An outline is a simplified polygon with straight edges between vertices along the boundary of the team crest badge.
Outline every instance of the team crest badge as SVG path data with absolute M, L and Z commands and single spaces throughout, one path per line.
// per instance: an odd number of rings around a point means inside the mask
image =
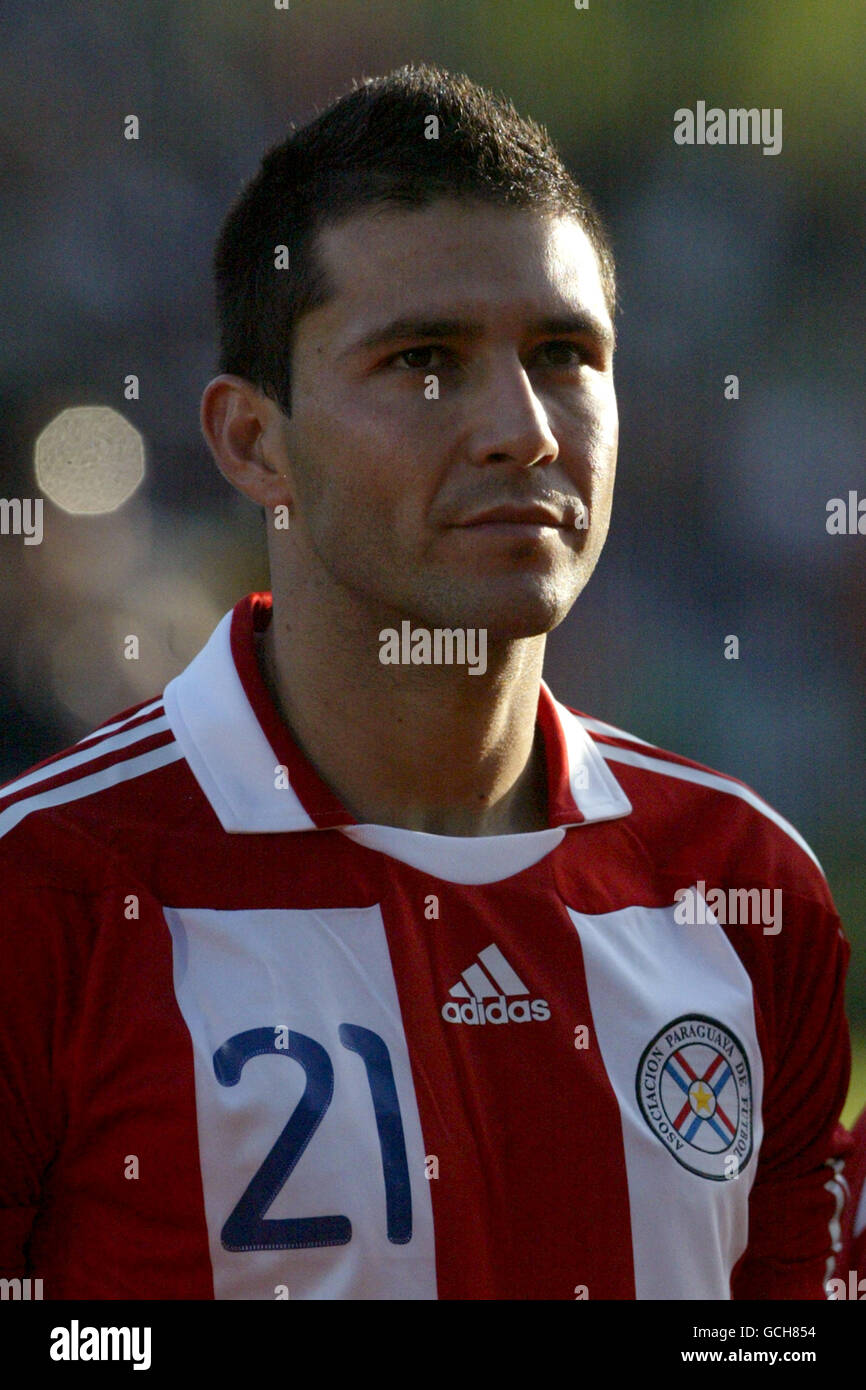
M 745 1050 L 731 1030 L 717 1020 L 701 1015 L 685 1015 L 672 1021 L 651 1040 L 641 1056 L 636 1079 L 637 1098 L 644 1117 L 653 1133 L 683 1167 L 704 1178 L 722 1181 L 740 1175 L 752 1154 L 753 1118 L 751 1071 Z

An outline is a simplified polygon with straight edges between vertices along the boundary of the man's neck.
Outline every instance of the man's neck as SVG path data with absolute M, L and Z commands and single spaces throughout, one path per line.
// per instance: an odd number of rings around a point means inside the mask
M 381 665 L 378 644 L 368 635 L 319 633 L 313 620 L 284 617 L 275 599 L 274 619 L 257 639 L 258 664 L 275 705 L 297 744 L 356 821 L 395 826 L 438 835 L 469 836 L 513 834 L 548 828 L 547 767 L 542 734 L 535 724 L 545 637 L 488 648 L 488 669 L 483 675 L 470 675 L 466 667 Z

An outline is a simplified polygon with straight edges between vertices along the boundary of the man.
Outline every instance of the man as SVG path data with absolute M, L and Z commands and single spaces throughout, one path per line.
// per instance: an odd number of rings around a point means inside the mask
M 541 680 L 545 640 L 590 579 L 608 531 L 617 443 L 613 261 L 601 222 L 540 129 L 465 79 L 418 67 L 364 84 L 269 154 L 225 222 L 216 257 L 222 340 L 221 370 L 202 397 L 203 433 L 225 477 L 266 511 L 273 594 L 244 598 L 162 698 L 135 709 L 6 788 L 0 814 L 8 999 L 0 1085 L 11 1142 L 3 1158 L 3 1262 L 43 1278 L 45 1298 L 632 1299 L 820 1298 L 832 1263 L 835 1131 L 850 1068 L 841 996 L 847 949 L 821 869 L 797 832 L 744 785 L 561 706 Z

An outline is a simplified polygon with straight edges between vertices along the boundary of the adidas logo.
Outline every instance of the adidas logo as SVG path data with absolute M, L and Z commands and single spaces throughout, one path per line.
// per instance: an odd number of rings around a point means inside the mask
M 494 943 L 478 953 L 478 961 L 469 966 L 462 974 L 461 980 L 449 990 L 452 999 L 443 1005 L 441 1012 L 443 1018 L 448 1022 L 473 1024 L 544 1021 L 551 1017 L 548 1002 L 542 999 L 528 1000 L 529 991 Z

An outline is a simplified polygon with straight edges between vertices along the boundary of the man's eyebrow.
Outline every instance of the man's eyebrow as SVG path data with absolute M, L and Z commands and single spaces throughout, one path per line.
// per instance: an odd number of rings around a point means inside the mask
M 582 336 L 593 338 L 603 347 L 613 349 L 615 342 L 615 334 L 611 325 L 588 311 L 580 310 L 563 314 L 545 317 L 535 324 L 535 330 L 540 333 L 553 335 Z
M 479 337 L 484 331 L 479 323 L 458 319 L 444 319 L 404 316 L 392 320 L 349 344 L 340 357 L 381 347 L 394 342 L 410 339 L 434 338 Z
M 353 341 L 339 356 L 343 357 L 380 348 L 395 342 L 417 339 L 480 338 L 485 330 L 482 324 L 474 321 L 454 318 L 438 318 L 410 315 L 396 318 Z M 604 348 L 613 348 L 615 340 L 612 328 L 594 314 L 582 310 L 540 318 L 531 324 L 533 333 L 559 335 L 594 337 Z

